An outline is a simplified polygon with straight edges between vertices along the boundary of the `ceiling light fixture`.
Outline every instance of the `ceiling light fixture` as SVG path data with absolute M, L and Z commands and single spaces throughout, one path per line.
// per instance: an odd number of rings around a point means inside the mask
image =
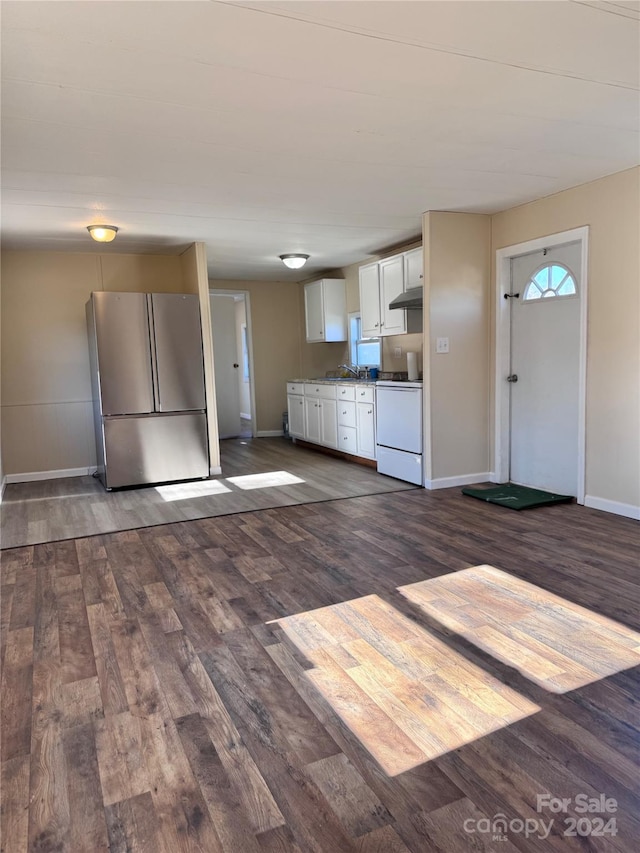
M 291 269 L 299 269 L 305 265 L 310 256 L 306 254 L 285 254 L 278 256 L 286 266 Z
M 117 226 L 99 224 L 87 226 L 87 229 L 94 240 L 98 242 L 105 243 L 112 242 L 116 237 L 118 230 Z

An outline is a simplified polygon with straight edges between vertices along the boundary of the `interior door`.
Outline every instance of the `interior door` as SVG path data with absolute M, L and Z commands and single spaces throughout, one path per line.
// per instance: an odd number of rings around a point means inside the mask
M 210 294 L 212 334 L 214 354 L 214 366 L 219 435 L 222 439 L 240 436 L 241 431 L 239 376 L 240 365 L 237 359 L 238 346 L 236 332 L 235 299 L 231 295 Z
M 579 391 L 580 341 L 581 243 L 571 243 L 514 258 L 511 263 L 511 300 L 510 441 L 510 478 L 512 482 L 568 495 L 577 495 L 578 481 Z

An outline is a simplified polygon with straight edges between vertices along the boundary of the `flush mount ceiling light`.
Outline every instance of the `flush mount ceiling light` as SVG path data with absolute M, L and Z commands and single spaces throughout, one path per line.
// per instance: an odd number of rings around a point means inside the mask
M 87 226 L 87 229 L 94 240 L 98 242 L 105 243 L 112 242 L 116 237 L 118 230 L 117 226 L 99 224 Z
M 297 254 L 285 254 L 278 256 L 286 266 L 291 269 L 299 269 L 304 266 L 310 256 L 306 254 Z

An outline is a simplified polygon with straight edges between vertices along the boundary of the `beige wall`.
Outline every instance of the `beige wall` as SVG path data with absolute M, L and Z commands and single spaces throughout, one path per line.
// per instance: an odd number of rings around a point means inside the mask
M 636 507 L 640 506 L 640 169 L 634 168 L 495 215 L 492 219 L 492 258 L 500 248 L 585 225 L 589 226 L 586 438 L 586 496 Z
M 416 352 L 419 375 L 422 377 L 423 351 L 424 333 L 417 333 L 394 336 L 387 336 L 382 338 L 382 370 L 386 371 L 401 372 L 407 371 L 407 352 Z M 398 347 L 401 353 L 398 358 L 395 354 Z
M 2 419 L 0 415 L 0 504 L 2 501 L 5 485 L 5 480 L 2 444 Z M 2 339 L 2 324 L 1 319 L 2 311 L 1 288 L 1 274 L 0 276 L 0 402 L 2 398 L 1 365 Z
M 184 292 L 198 295 L 200 308 L 205 386 L 205 399 L 207 411 L 207 425 L 209 445 L 209 455 L 210 475 L 221 474 L 219 436 L 215 379 L 215 374 L 208 278 L 206 244 L 202 242 L 195 242 L 180 255 L 180 260 Z
M 491 218 L 485 215 L 442 212 L 428 212 L 422 218 L 425 249 L 425 316 L 429 316 L 428 328 L 425 332 L 425 429 L 427 448 L 425 463 L 426 480 L 433 480 L 487 473 L 489 469 L 489 363 L 490 246 Z M 435 354 L 436 337 L 449 337 L 449 354 Z
M 257 433 L 282 430 L 282 414 L 286 409 L 286 383 L 288 379 L 299 377 L 301 370 L 300 287 L 297 283 L 290 282 L 232 281 L 210 279 L 209 284 L 211 289 L 230 291 L 248 291 L 250 298 L 250 316 L 253 347 L 253 373 L 256 408 Z
M 5 475 L 88 468 L 95 464 L 95 454 L 85 312 L 85 305 L 92 291 L 103 290 L 181 292 L 183 287 L 180 259 L 175 256 L 165 256 L 15 251 L 4 251 L 2 256 L 2 434 L 4 471 Z

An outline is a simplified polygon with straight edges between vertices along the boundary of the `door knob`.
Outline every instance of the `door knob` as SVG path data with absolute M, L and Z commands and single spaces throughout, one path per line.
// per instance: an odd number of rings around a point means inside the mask
M 512 383 L 516 383 L 518 381 L 518 377 L 517 374 L 512 374 L 507 377 L 507 381 Z
M 234 363 L 233 366 L 235 368 L 239 368 L 239 364 L 238 363 Z

